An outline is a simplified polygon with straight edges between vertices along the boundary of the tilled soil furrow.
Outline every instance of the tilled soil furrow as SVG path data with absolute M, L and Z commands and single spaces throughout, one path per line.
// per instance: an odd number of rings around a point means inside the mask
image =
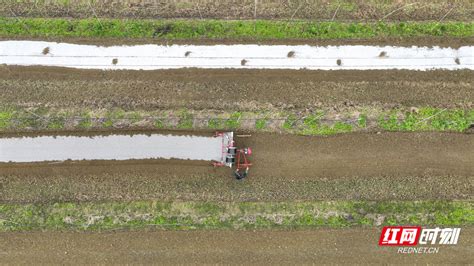
M 164 231 L 93 233 L 69 232 L 48 232 L 8 233 L 0 234 L 0 244 L 3 248 L 3 254 L 0 258 L 0 263 L 24 264 L 41 263 L 82 263 L 86 264 L 99 263 L 190 263 L 234 263 L 239 264 L 243 262 L 260 264 L 279 263 L 289 264 L 294 263 L 344 263 L 348 264 L 359 263 L 387 263 L 388 261 L 402 264 L 413 263 L 469 264 L 472 260 L 473 228 L 462 228 L 458 245 L 433 246 L 439 248 L 439 254 L 397 254 L 398 247 L 378 247 L 377 243 L 380 233 L 380 229 L 330 229 L 287 231 L 206 231 Z
M 229 168 L 214 168 L 206 162 L 167 160 L 142 160 L 119 162 L 109 162 L 103 161 L 42 164 L 1 164 L 0 182 L 3 192 L 0 196 L 0 202 L 33 202 L 153 199 L 168 200 L 216 200 L 233 201 L 237 200 L 266 201 L 334 199 L 402 200 L 415 199 L 472 199 L 474 160 L 474 134 L 434 133 L 384 133 L 380 134 L 350 134 L 327 137 L 314 137 L 268 134 L 255 134 L 248 138 L 237 139 L 238 146 L 250 146 L 255 150 L 251 158 L 253 165 L 249 178 L 242 182 L 234 181 Z
M 317 176 L 324 177 L 357 176 L 365 177 L 386 175 L 405 176 L 427 174 L 437 176 L 455 175 L 466 176 L 471 176 L 474 170 L 474 135 L 470 134 L 438 133 L 389 133 L 377 134 L 343 134 L 326 137 L 309 137 L 289 135 L 265 134 L 255 134 L 250 138 L 242 138 L 237 144 L 251 147 L 255 150 L 253 174 L 257 176 L 277 176 L 294 177 Z
M 336 71 L 224 70 L 199 70 L 195 69 L 154 71 L 104 71 L 35 67 L 7 67 L 5 71 L 0 71 L 1 106 L 30 107 L 46 106 L 60 108 L 120 108 L 128 110 L 139 109 L 150 110 L 154 109 L 185 108 L 197 110 L 209 109 L 218 110 L 285 110 L 332 107 L 341 109 L 353 106 L 369 106 L 387 108 L 421 106 L 471 108 L 474 101 L 473 78 L 472 71 L 364 71 Z

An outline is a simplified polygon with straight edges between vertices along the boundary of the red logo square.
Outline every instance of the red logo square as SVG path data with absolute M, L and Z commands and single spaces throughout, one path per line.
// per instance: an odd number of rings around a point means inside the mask
M 379 246 L 413 246 L 417 245 L 421 232 L 421 227 L 417 226 L 387 226 L 383 227 L 379 241 Z

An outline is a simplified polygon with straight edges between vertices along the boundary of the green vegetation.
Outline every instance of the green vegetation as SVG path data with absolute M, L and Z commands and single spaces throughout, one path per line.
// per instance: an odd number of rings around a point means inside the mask
M 65 125 L 65 117 L 61 116 L 57 116 L 59 117 L 53 117 L 48 120 L 48 123 L 47 128 L 49 129 L 56 130 L 63 129 Z
M 361 128 L 366 128 L 367 126 L 367 115 L 363 114 L 361 114 L 358 119 L 358 127 Z
M 226 128 L 231 129 L 235 129 L 239 127 L 241 122 L 240 119 L 241 121 L 242 114 L 239 112 L 235 112 L 231 114 L 230 118 L 226 120 L 225 125 Z
M 222 129 L 224 126 L 224 120 L 219 118 L 210 118 L 208 121 L 208 127 L 212 129 Z
M 165 126 L 165 125 L 162 119 L 156 119 L 154 125 L 155 128 L 159 129 L 163 129 Z
M 17 36 L 40 37 L 86 37 L 147 38 L 157 38 L 170 40 L 177 39 L 199 39 L 203 38 L 216 39 L 228 38 L 247 39 L 286 39 L 290 38 L 305 39 L 345 39 L 383 37 L 408 37 L 431 36 L 460 37 L 469 37 L 474 35 L 474 22 L 411 22 L 389 23 L 385 22 L 371 23 L 316 22 L 304 21 L 268 21 L 264 20 L 250 21 L 204 20 L 139 20 L 97 19 L 93 18 L 87 19 L 39 18 L 0 18 L 0 36 L 9 37 Z
M 267 124 L 268 120 L 264 118 L 260 119 L 257 119 L 255 123 L 255 127 L 257 130 L 261 130 L 265 129 L 265 128 Z
M 427 107 L 412 110 L 396 109 L 389 111 L 382 111 L 374 110 L 357 115 L 351 114 L 343 114 L 337 119 L 321 110 L 307 114 L 294 113 L 272 114 L 272 118 L 285 120 L 280 129 L 273 126 L 267 129 L 267 125 L 271 118 L 262 117 L 262 112 L 249 112 L 243 113 L 239 112 L 216 114 L 210 114 L 211 118 L 201 121 L 192 110 L 150 112 L 144 111 L 127 111 L 116 109 L 107 112 L 78 110 L 74 112 L 55 111 L 47 108 L 41 108 L 29 110 L 19 109 L 1 109 L 0 114 L 0 131 L 6 131 L 26 129 L 33 130 L 68 130 L 80 128 L 110 128 L 115 125 L 124 128 L 144 127 L 164 129 L 189 129 L 193 128 L 228 129 L 246 129 L 276 131 L 283 130 L 292 134 L 315 135 L 328 135 L 358 131 L 367 129 L 374 130 L 401 131 L 447 131 L 462 132 L 474 123 L 474 110 L 452 109 L 443 109 Z M 255 121 L 255 127 L 249 127 L 248 123 L 241 124 L 245 120 Z
M 231 229 L 290 228 L 333 227 L 397 225 L 410 224 L 445 226 L 474 225 L 474 216 L 473 203 L 468 201 L 425 201 L 405 202 L 401 201 L 373 202 L 364 201 L 310 202 L 299 203 L 295 202 L 245 202 L 239 203 L 177 202 L 135 201 L 133 202 L 84 203 L 20 204 L 0 204 L 0 231 L 32 230 L 45 229 L 102 230 L 124 228 L 140 228 L 154 226 L 166 229 L 194 229 L 198 228 L 213 229 L 227 228 Z
M 309 135 L 330 135 L 340 133 L 350 132 L 353 130 L 353 126 L 351 124 L 341 121 L 333 121 L 329 124 L 323 124 L 322 120 L 324 117 L 324 112 L 320 111 L 315 113 L 308 115 L 302 119 L 298 120 L 294 114 L 289 114 L 283 126 L 285 130 L 298 134 Z
M 286 119 L 283 125 L 283 129 L 288 130 L 289 130 L 293 129 L 297 122 L 297 118 L 296 115 L 292 114 L 289 114 Z
M 13 117 L 13 112 L 9 110 L 5 110 L 7 111 L 1 111 L 0 114 L 0 129 L 6 129 L 10 127 L 11 125 L 11 121 Z
M 78 127 L 84 129 L 88 129 L 92 127 L 92 122 L 90 113 L 86 112 L 85 112 L 81 115 L 81 119 L 78 124 Z
M 193 128 L 193 124 L 194 120 L 193 114 L 190 113 L 186 110 L 182 110 L 179 114 L 179 121 L 177 127 L 180 129 L 188 129 Z
M 138 112 L 131 112 L 125 117 L 130 121 L 132 122 L 130 123 L 135 123 L 139 122 L 142 118 L 140 113 Z
M 238 112 L 233 112 L 235 113 L 230 114 L 229 118 L 212 118 L 208 119 L 208 123 L 207 124 L 209 128 L 214 129 L 236 129 L 240 127 L 241 121 L 242 113 Z
M 445 131 L 463 131 L 471 125 L 474 121 L 474 110 L 467 111 L 465 110 L 452 110 L 432 108 L 420 108 L 420 109 L 412 112 L 408 112 L 403 113 L 395 110 L 381 116 L 379 120 L 379 126 L 383 129 L 391 131 L 420 131 L 424 130 Z

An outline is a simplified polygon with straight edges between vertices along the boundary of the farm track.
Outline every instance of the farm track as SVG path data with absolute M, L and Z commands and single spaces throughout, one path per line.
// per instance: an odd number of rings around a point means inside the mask
M 0 245 L 3 249 L 0 264 L 68 264 L 72 263 L 88 264 L 105 263 L 109 264 L 124 263 L 187 263 L 191 262 L 200 264 L 231 263 L 240 264 L 245 263 L 266 264 L 319 263 L 330 264 L 335 262 L 348 264 L 361 263 L 378 263 L 383 264 L 387 262 L 405 264 L 417 263 L 430 264 L 469 264 L 473 259 L 472 250 L 474 246 L 472 235 L 474 231 L 471 227 L 463 227 L 461 233 L 459 243 L 454 246 L 439 246 L 439 254 L 397 254 L 397 247 L 377 247 L 380 229 L 328 229 L 293 231 L 143 231 L 90 233 L 74 232 L 52 232 L 0 233 Z
M 430 133 L 414 133 L 348 134 L 327 137 L 313 137 L 257 133 L 250 138 L 237 138 L 237 146 L 251 146 L 255 150 L 252 160 L 255 164 L 251 170 L 250 177 L 243 182 L 236 182 L 231 176 L 231 170 L 227 168 L 213 168 L 206 162 L 170 160 L 139 160 L 120 162 L 95 161 L 91 162 L 69 162 L 58 164 L 0 164 L 0 186 L 3 192 L 0 196 L 0 202 L 20 202 L 89 201 L 151 199 L 168 200 L 255 201 L 364 199 L 371 200 L 452 199 L 471 199 L 474 167 L 471 163 L 474 159 L 474 134 Z
M 148 110 L 182 108 L 197 110 L 236 110 L 245 111 L 306 109 L 311 108 L 334 108 L 339 111 L 355 106 L 365 106 L 385 108 L 423 106 L 454 108 L 472 108 L 474 100 L 473 79 L 472 71 L 409 71 L 401 70 L 379 71 L 306 71 L 276 70 L 204 70 L 192 69 L 149 71 L 111 71 L 81 70 L 60 68 L 4 66 L 0 74 L 0 106 L 27 107 L 79 108 L 121 108 L 127 110 Z

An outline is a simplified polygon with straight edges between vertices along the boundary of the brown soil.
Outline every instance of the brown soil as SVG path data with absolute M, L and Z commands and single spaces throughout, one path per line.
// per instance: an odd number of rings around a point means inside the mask
M 370 263 L 385 264 L 389 263 L 404 264 L 470 264 L 474 259 L 472 251 L 474 247 L 473 237 L 474 228 L 462 228 L 458 244 L 453 246 L 440 244 L 438 254 L 397 254 L 397 247 L 381 247 L 377 245 L 381 229 L 325 229 L 298 231 L 151 231 L 90 233 L 72 232 L 39 232 L 17 233 L 0 233 L 0 246 L 2 247 L 0 259 L 0 264 L 118 264 L 156 263 L 177 264 L 189 263 L 208 264 L 246 264 L 250 263 L 263 264 L 335 264 L 366 264 Z
M 142 160 L 119 162 L 75 162 L 40 164 L 1 164 L 0 186 L 2 190 L 0 202 L 32 202 L 122 200 L 143 199 L 177 200 L 263 201 L 338 199 L 400 200 L 421 199 L 471 199 L 473 194 L 472 187 L 474 167 L 474 136 L 470 134 L 438 133 L 383 133 L 379 134 L 347 134 L 328 137 L 314 137 L 268 134 L 254 134 L 250 137 L 237 139 L 238 146 L 251 146 L 254 150 L 251 160 L 254 164 L 247 180 L 240 182 L 233 179 L 229 168 L 213 168 L 206 162 L 167 160 Z
M 117 107 L 127 110 L 139 109 L 147 110 L 183 108 L 198 110 L 206 109 L 223 110 L 273 110 L 320 108 L 343 108 L 347 106 L 373 106 L 390 108 L 404 106 L 462 107 L 471 109 L 474 101 L 473 78 L 472 71 L 381 71 L 299 71 L 277 70 L 203 70 L 193 69 L 154 71 L 103 71 L 37 67 L 5 67 L 0 73 L 1 106 L 75 108 L 110 108 Z
M 92 13 L 95 17 L 130 18 L 149 18 L 153 19 L 172 18 L 206 18 L 235 19 L 276 19 L 287 20 L 308 19 L 322 21 L 334 20 L 385 21 L 430 20 L 438 21 L 443 20 L 471 20 L 473 13 L 471 3 L 467 0 L 458 0 L 454 2 L 437 0 L 433 1 L 423 0 L 415 2 L 404 0 L 376 2 L 366 1 L 335 1 L 317 0 L 307 1 L 299 0 L 291 1 L 271 0 L 261 1 L 247 0 L 235 1 L 231 0 L 211 1 L 189 0 L 160 1 L 138 0 L 117 1 L 103 0 L 90 2 L 83 0 L 67 2 L 57 0 L 41 2 L 24 0 L 20 1 L 9 0 L 0 6 L 0 16 L 48 17 L 84 17 L 89 18 Z
M 251 38 L 211 39 L 206 38 L 198 39 L 186 39 L 170 40 L 154 38 L 118 38 L 102 37 L 98 38 L 92 37 L 48 37 L 0 36 L 0 41 L 17 40 L 32 40 L 41 41 L 62 42 L 80 44 L 85 44 L 105 46 L 122 45 L 155 44 L 167 45 L 178 44 L 201 45 L 243 44 L 280 45 L 310 45 L 317 46 L 340 45 L 361 45 L 398 46 L 410 47 L 413 46 L 423 46 L 432 47 L 436 46 L 445 47 L 458 48 L 462 46 L 471 45 L 474 41 L 474 37 L 437 37 L 433 36 L 419 37 L 375 37 L 367 39 L 274 39 L 268 39 L 264 40 Z

